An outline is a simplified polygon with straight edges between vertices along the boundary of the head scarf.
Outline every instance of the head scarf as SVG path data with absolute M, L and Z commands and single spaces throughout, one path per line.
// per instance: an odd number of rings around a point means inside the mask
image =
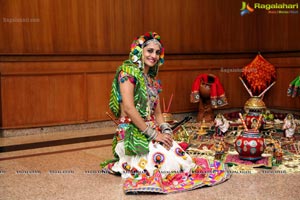
M 143 48 L 146 42 L 150 40 L 155 39 L 161 44 L 161 53 L 159 57 L 159 59 L 155 66 L 154 66 L 149 69 L 148 75 L 153 78 L 157 75 L 160 64 L 161 66 L 164 62 L 164 49 L 159 35 L 155 32 L 147 32 L 145 34 L 135 38 L 131 45 L 131 50 L 129 56 L 129 60 L 142 70 L 144 69 L 144 64 L 142 58 L 143 52 Z

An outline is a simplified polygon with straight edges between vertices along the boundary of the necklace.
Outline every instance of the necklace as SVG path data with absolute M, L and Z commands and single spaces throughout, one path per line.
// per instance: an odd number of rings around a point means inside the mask
M 151 99 L 150 94 L 151 94 L 150 87 L 150 82 L 149 80 L 150 78 L 148 74 L 143 73 L 143 75 L 146 87 L 147 97 L 147 110 L 148 116 L 146 116 L 150 119 L 151 112 L 150 97 Z

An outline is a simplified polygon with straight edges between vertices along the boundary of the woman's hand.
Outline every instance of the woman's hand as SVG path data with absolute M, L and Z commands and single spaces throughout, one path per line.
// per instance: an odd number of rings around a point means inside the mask
M 171 135 L 169 134 L 163 134 L 160 132 L 159 132 L 156 137 L 155 140 L 156 141 L 162 143 L 162 144 L 168 151 L 171 148 L 173 144 L 173 140 Z

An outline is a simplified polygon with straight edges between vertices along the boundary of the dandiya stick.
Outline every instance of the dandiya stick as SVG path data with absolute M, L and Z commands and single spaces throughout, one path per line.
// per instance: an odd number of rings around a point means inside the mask
M 171 103 L 172 103 L 173 96 L 173 92 L 170 98 L 167 110 L 167 112 L 169 112 Z
M 165 113 L 166 112 L 165 103 L 165 99 L 163 97 L 163 112 Z
M 263 94 L 264 96 L 264 93 L 268 91 L 276 82 L 274 82 L 269 86 L 258 96 L 260 98 Z
M 256 124 L 255 131 L 257 130 L 262 119 L 262 114 L 260 114 L 257 125 Z
M 244 81 L 243 81 L 241 77 L 239 77 L 239 78 L 243 84 L 247 91 L 250 95 L 252 98 L 253 96 L 253 94 L 252 93 L 246 85 Z
M 106 111 L 106 115 L 108 115 L 115 124 L 118 125 L 119 123 L 107 112 Z
M 247 130 L 248 132 L 248 129 L 244 120 L 241 113 L 239 113 L 239 116 L 242 122 L 246 132 Z

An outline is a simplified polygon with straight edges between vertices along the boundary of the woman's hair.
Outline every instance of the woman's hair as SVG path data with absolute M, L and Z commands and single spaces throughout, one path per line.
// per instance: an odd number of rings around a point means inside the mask
M 160 48 L 161 50 L 162 46 L 161 43 L 156 39 L 151 39 L 143 43 L 142 48 L 144 48 L 149 44 L 152 42 L 155 44 L 157 44 Z

